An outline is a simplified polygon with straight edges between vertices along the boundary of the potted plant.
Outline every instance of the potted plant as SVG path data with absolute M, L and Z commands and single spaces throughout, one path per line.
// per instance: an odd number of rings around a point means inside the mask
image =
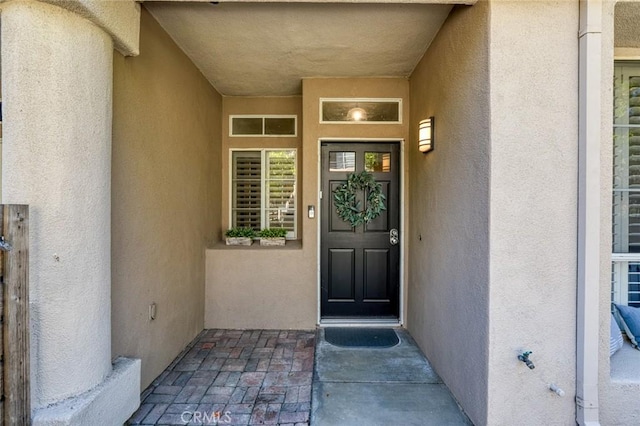
M 252 228 L 248 227 L 234 227 L 227 230 L 225 234 L 226 240 L 226 245 L 244 245 L 249 246 L 253 243 L 253 239 L 256 235 L 256 232 Z
M 283 228 L 267 228 L 260 231 L 258 235 L 260 238 L 260 246 L 285 246 L 285 238 L 287 234 L 287 230 Z

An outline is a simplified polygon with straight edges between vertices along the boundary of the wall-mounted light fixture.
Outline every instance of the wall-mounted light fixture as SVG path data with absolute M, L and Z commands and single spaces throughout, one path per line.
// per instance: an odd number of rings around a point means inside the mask
M 433 116 L 423 120 L 419 122 L 419 150 L 423 153 L 431 152 L 434 148 L 434 130 L 435 120 Z

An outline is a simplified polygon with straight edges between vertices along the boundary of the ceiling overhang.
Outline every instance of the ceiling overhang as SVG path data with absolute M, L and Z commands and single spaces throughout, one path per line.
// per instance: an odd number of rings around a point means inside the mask
M 453 7 L 451 3 L 438 1 L 370 2 L 330 3 L 326 1 L 306 2 L 259 2 L 229 1 L 217 3 L 172 0 L 145 2 L 145 6 L 159 23 L 220 93 L 227 96 L 281 96 L 300 95 L 302 78 L 321 77 L 408 77 L 424 54 Z

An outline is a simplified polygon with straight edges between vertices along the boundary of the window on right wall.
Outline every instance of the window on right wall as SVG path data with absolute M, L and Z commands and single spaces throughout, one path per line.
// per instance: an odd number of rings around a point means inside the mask
M 613 165 L 613 178 L 612 187 L 613 197 L 612 214 L 613 234 L 612 257 L 612 286 L 611 297 L 613 302 L 620 304 L 640 307 L 640 62 L 616 62 L 614 69 Z

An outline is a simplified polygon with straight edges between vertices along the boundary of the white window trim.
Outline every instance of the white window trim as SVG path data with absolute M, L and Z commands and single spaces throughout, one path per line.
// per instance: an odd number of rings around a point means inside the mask
M 629 301 L 629 263 L 640 263 L 640 253 L 616 252 L 612 250 L 611 257 L 611 301 L 624 305 L 628 305 Z M 629 194 L 640 192 L 640 188 L 617 188 L 612 184 L 612 207 L 616 206 L 616 197 L 621 197 L 621 202 L 622 210 L 628 210 Z M 618 225 L 627 232 L 620 232 L 621 244 L 624 248 L 628 246 L 628 216 L 622 216 Z M 640 124 L 620 123 L 615 123 L 615 111 L 612 126 L 613 130 L 618 129 L 627 129 L 640 128 Z M 618 76 L 618 72 L 619 66 L 623 67 L 636 64 L 626 64 L 622 61 L 617 60 L 614 64 L 614 77 Z M 615 227 L 616 223 L 615 218 L 611 218 Z M 614 229 L 613 234 L 615 240 L 616 231 Z M 615 164 L 614 166 L 614 177 L 615 175 Z M 624 173 L 628 174 L 628 170 Z
M 296 137 L 299 135 L 297 134 L 298 126 L 297 115 L 275 115 L 253 114 L 236 114 L 234 115 L 229 115 L 229 137 L 247 137 L 256 138 L 254 137 L 263 138 L 275 138 Z M 294 134 L 278 135 L 265 135 L 265 118 L 294 118 Z M 233 134 L 233 118 L 262 118 L 262 134 L 257 135 L 255 134 Z
M 612 253 L 611 257 L 612 277 L 611 301 L 618 304 L 625 305 L 629 305 L 629 263 L 640 263 L 640 253 Z
M 403 124 L 403 102 L 402 98 L 319 98 L 319 123 L 322 124 L 356 125 L 361 125 L 365 124 L 374 125 L 388 125 Z M 323 120 L 323 102 L 354 102 L 358 103 L 373 102 L 394 102 L 398 103 L 399 112 L 398 113 L 398 121 L 327 121 Z
M 242 151 L 257 152 L 261 153 L 261 184 L 261 229 L 267 228 L 266 215 L 264 215 L 266 199 L 266 191 L 264 190 L 265 178 L 265 153 L 269 151 L 295 151 L 295 165 L 296 169 L 295 180 L 296 195 L 295 193 L 294 220 L 293 231 L 288 233 L 286 237 L 287 240 L 293 240 L 297 239 L 298 232 L 299 210 L 298 206 L 299 200 L 299 161 L 297 148 L 230 148 L 228 160 L 229 170 L 228 201 L 228 221 L 229 227 L 232 227 L 233 219 L 233 153 Z
M 623 305 L 628 305 L 628 261 L 612 261 L 612 281 L 611 298 L 612 302 Z

